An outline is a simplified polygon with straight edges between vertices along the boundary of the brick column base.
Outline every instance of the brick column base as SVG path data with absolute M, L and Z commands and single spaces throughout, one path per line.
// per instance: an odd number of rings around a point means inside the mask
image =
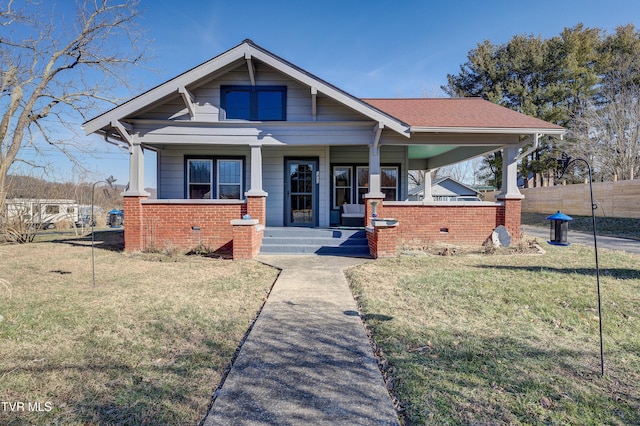
M 143 232 L 143 220 L 142 201 L 147 199 L 147 196 L 125 196 L 123 198 L 123 207 L 125 222 L 124 231 L 125 251 L 138 251 L 144 249 Z
M 259 224 L 257 219 L 245 220 L 239 219 L 237 220 L 232 220 L 231 224 L 233 228 L 233 260 L 248 259 L 252 259 L 259 253 L 264 231 L 264 225 Z
M 253 219 L 257 219 L 259 222 L 259 224 L 266 225 L 266 196 L 253 196 L 247 195 L 247 212 L 251 217 Z
M 374 259 L 389 257 L 396 257 L 397 253 L 397 223 L 392 225 L 378 224 L 374 222 L 374 226 L 367 227 L 367 237 L 369 246 L 370 254 Z
M 497 200 L 504 203 L 504 212 L 502 217 L 498 216 L 497 225 L 504 225 L 511 236 L 512 242 L 520 242 L 521 238 L 520 228 L 521 224 L 521 206 L 522 202 L 520 198 L 506 198 Z

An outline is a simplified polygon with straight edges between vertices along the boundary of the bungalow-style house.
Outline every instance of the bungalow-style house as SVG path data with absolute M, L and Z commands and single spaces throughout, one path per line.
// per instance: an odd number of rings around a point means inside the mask
M 517 164 L 520 147 L 544 135 L 563 135 L 564 128 L 516 112 L 478 98 L 460 99 L 359 99 L 251 42 L 247 41 L 182 74 L 90 120 L 82 125 L 87 135 L 97 133 L 108 142 L 126 146 L 130 152 L 130 183 L 124 195 L 125 243 L 127 251 L 168 245 L 188 248 L 200 245 L 213 249 L 233 249 L 234 257 L 252 257 L 259 249 L 264 227 L 304 227 L 327 228 L 340 223 L 341 204 L 365 204 L 366 224 L 372 236 L 386 228 L 392 241 L 376 246 L 376 239 L 369 239 L 373 257 L 393 252 L 397 245 L 425 244 L 436 241 L 481 244 L 498 225 L 505 225 L 516 241 L 519 237 L 521 195 L 517 188 Z M 481 206 L 452 206 L 429 202 L 407 202 L 409 170 L 430 170 L 501 149 L 504 153 L 503 188 L 497 202 Z M 157 200 L 148 199 L 143 180 L 144 153 L 149 149 L 157 152 Z M 375 217 L 393 218 L 397 221 L 371 221 Z
M 425 195 L 425 184 L 419 185 L 409 190 L 408 196 L 408 200 L 413 201 L 421 201 L 427 198 L 434 201 L 460 201 L 481 199 L 481 192 L 450 177 L 440 177 L 431 180 L 431 185 Z

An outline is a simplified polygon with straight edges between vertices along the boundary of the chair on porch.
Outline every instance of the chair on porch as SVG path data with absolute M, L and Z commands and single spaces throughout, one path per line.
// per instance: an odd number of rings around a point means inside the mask
M 365 226 L 364 225 L 365 208 L 364 204 L 342 204 L 341 221 L 342 226 L 359 227 Z

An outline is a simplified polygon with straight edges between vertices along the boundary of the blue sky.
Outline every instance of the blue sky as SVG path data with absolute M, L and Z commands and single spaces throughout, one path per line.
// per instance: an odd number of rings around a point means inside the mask
M 131 76 L 133 83 L 147 90 L 225 51 L 249 38 L 259 45 L 325 80 L 358 97 L 410 97 L 441 96 L 439 87 L 446 83 L 446 74 L 455 74 L 466 60 L 467 53 L 485 39 L 497 44 L 505 42 L 517 34 L 539 35 L 546 38 L 557 35 L 566 27 L 572 27 L 581 22 L 587 26 L 613 31 L 616 26 L 632 23 L 640 29 L 640 0 L 539 0 L 535 2 L 512 0 L 451 0 L 438 2 L 426 0 L 315 1 L 253 0 L 232 1 L 162 0 L 142 0 L 143 15 L 142 26 L 147 29 L 152 57 L 148 65 L 155 70 L 139 70 Z M 86 140 L 97 148 L 93 158 L 82 158 L 85 165 L 94 171 L 92 179 L 113 175 L 124 185 L 128 180 L 128 156 L 92 137 Z M 56 181 L 72 180 L 71 164 L 49 152 Z M 155 186 L 155 180 L 150 166 L 145 179 L 147 186 Z

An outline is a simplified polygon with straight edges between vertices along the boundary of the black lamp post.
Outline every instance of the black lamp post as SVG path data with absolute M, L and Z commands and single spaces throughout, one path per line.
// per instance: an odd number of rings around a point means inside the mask
M 604 359 L 603 342 L 602 319 L 600 280 L 600 276 L 597 241 L 597 233 L 595 215 L 595 211 L 597 208 L 597 204 L 595 204 L 593 194 L 592 179 L 592 175 L 590 163 L 586 159 L 580 158 L 572 158 L 564 152 L 562 152 L 561 158 L 557 160 L 558 164 L 558 172 L 556 176 L 558 180 L 564 175 L 569 167 L 577 162 L 582 162 L 587 168 L 589 182 L 592 220 L 593 235 L 595 256 L 597 287 L 598 308 L 599 322 L 600 351 L 601 365 L 601 375 L 604 376 Z
M 94 198 L 95 186 L 99 183 L 107 183 L 111 189 L 113 188 L 113 184 L 117 179 L 113 178 L 113 176 L 110 176 L 104 180 L 99 181 L 95 182 L 92 186 L 91 209 L 91 215 L 90 219 L 91 227 L 91 248 L 92 270 L 92 283 L 95 288 L 95 268 L 94 245 L 94 229 L 95 225 L 94 210 Z

